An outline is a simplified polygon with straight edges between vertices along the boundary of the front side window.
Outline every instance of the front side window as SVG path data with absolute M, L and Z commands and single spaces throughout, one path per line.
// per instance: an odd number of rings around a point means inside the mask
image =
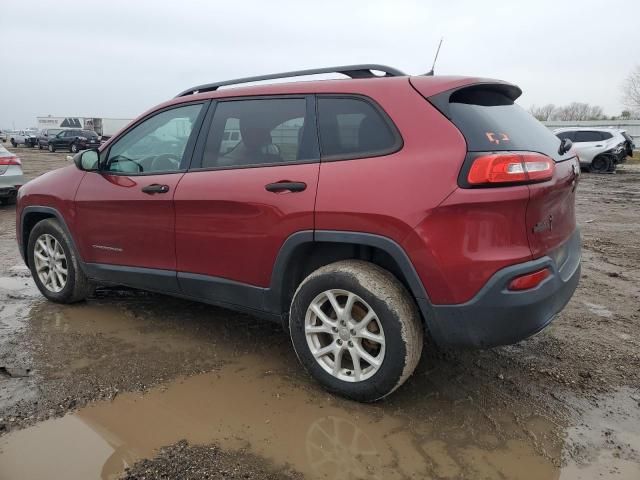
M 386 154 L 396 150 L 400 147 L 400 141 L 389 123 L 373 105 L 362 99 L 348 98 L 318 97 L 318 117 L 320 132 L 320 141 L 323 158 L 349 158 L 373 156 Z
M 574 136 L 574 132 L 572 131 L 567 131 L 565 132 L 561 132 L 557 133 L 557 137 L 562 140 L 564 139 L 568 139 L 573 141 Z
M 306 98 L 273 98 L 271 99 L 259 99 L 220 101 L 216 108 L 206 142 L 201 168 L 226 168 L 281 164 L 311 161 L 318 158 L 314 128 L 304 128 L 307 123 Z
M 161 173 L 179 171 L 185 149 L 195 123 L 203 104 L 192 104 L 161 112 L 145 120 L 126 133 L 111 146 L 106 164 L 106 171 L 132 174 L 145 173 Z

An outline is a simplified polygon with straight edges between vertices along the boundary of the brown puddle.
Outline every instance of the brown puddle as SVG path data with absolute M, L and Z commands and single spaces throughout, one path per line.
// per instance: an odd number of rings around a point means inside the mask
M 221 371 L 188 378 L 144 395 L 123 393 L 112 402 L 100 403 L 59 419 L 48 421 L 0 440 L 0 478 L 45 479 L 53 472 L 65 479 L 117 478 L 124 468 L 141 458 L 153 457 L 156 449 L 184 438 L 193 443 L 217 442 L 226 448 L 250 447 L 251 452 L 273 460 L 277 466 L 287 464 L 311 478 L 333 479 L 344 478 L 423 478 L 428 475 L 449 478 L 460 476 L 522 478 L 558 478 L 559 473 L 549 460 L 535 452 L 528 438 L 502 440 L 490 434 L 464 433 L 467 428 L 484 428 L 486 420 L 478 419 L 476 426 L 456 424 L 460 419 L 435 416 L 415 425 L 408 424 L 406 418 L 377 406 L 362 406 L 340 401 L 321 393 L 292 388 L 291 381 L 271 372 L 273 367 L 264 357 L 246 356 L 236 363 L 225 366 Z M 542 424 L 537 427 L 544 429 L 552 426 Z
M 100 301 L 72 307 L 47 307 L 45 316 L 37 307 L 32 313 L 41 321 L 43 333 L 112 338 L 127 345 L 124 355 L 153 346 L 164 352 L 211 349 L 225 362 L 218 370 L 174 381 L 143 394 L 119 394 L 113 401 L 99 402 L 58 419 L 49 420 L 0 438 L 0 480 L 63 478 L 67 480 L 114 479 L 139 459 L 154 457 L 160 447 L 185 439 L 192 443 L 218 443 L 224 448 L 247 448 L 253 453 L 273 461 L 276 466 L 293 468 L 311 479 L 495 478 L 516 479 L 579 479 L 615 473 L 617 478 L 640 478 L 637 452 L 616 448 L 619 444 L 640 445 L 640 422 L 619 423 L 615 414 L 601 418 L 618 407 L 631 412 L 635 407 L 628 391 L 603 409 L 583 406 L 585 426 L 569 427 L 567 445 L 585 445 L 585 467 L 559 467 L 566 427 L 530 404 L 515 402 L 500 385 L 487 384 L 487 378 L 466 373 L 447 361 L 428 370 L 422 364 L 411 381 L 384 403 L 364 406 L 327 395 L 301 372 L 286 340 L 265 325 L 242 324 L 242 317 L 217 318 L 204 326 L 211 309 L 145 297 L 116 302 Z M 86 368 L 91 360 L 82 355 L 68 362 L 69 372 Z M 611 448 L 601 448 L 607 431 L 616 432 Z M 168 320 L 177 316 L 180 327 Z M 636 408 L 631 420 L 639 420 Z

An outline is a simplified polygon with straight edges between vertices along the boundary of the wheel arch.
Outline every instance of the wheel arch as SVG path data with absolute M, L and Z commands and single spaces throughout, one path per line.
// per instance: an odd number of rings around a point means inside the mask
M 268 295 L 265 301 L 268 310 L 282 314 L 285 325 L 288 314 L 288 310 L 297 287 L 309 274 L 318 268 L 337 261 L 349 259 L 359 259 L 371 262 L 391 272 L 407 289 L 414 299 L 422 316 L 424 324 L 428 328 L 432 318 L 429 298 L 417 273 L 404 249 L 396 242 L 388 237 L 362 232 L 318 230 L 301 232 L 292 235 L 284 243 L 277 257 L 274 267 Z
M 63 217 L 59 211 L 53 207 L 41 206 L 29 206 L 24 208 L 21 214 L 20 225 L 21 253 L 25 263 L 28 267 L 28 255 L 26 250 L 28 246 L 29 239 L 31 232 L 37 223 L 48 218 L 53 218 L 58 221 L 70 240 L 71 246 L 80 259 L 74 240 Z

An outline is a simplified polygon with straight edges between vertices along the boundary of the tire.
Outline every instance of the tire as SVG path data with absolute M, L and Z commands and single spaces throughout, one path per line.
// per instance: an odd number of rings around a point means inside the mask
M 38 143 L 38 148 L 39 150 L 43 150 L 43 147 L 41 143 Z
M 93 289 L 92 285 L 80 267 L 77 255 L 65 231 L 60 225 L 57 220 L 49 218 L 41 221 L 35 225 L 29 236 L 27 251 L 29 266 L 34 280 L 39 290 L 48 300 L 59 303 L 75 303 L 86 299 Z M 46 247 L 49 252 L 53 249 L 59 256 L 60 250 L 64 255 L 64 259 L 57 260 L 62 267 L 66 268 L 66 278 L 64 283 L 59 281 L 60 277 L 56 275 L 51 275 L 56 279 L 50 284 L 45 284 L 37 269 L 48 262 L 42 262 L 42 244 Z M 46 267 L 40 271 L 46 276 L 51 273 L 51 267 Z M 40 258 L 36 259 L 36 247 L 39 251 Z M 45 257 L 52 258 L 48 253 Z
M 78 150 L 78 146 L 74 143 L 72 143 L 69 148 L 70 152 L 72 153 L 76 153 L 80 150 Z
M 592 161 L 590 168 L 590 172 L 595 173 L 604 173 L 608 171 L 611 167 L 611 159 L 606 155 L 597 155 Z
M 11 143 L 11 144 L 15 149 L 17 146 L 17 142 L 16 144 L 15 140 L 12 139 L 10 143 Z
M 49 152 L 54 153 L 56 150 L 55 146 L 53 144 L 49 143 L 48 146 L 48 150 Z
M 291 338 L 297 357 L 309 374 L 313 377 L 328 391 L 350 399 L 362 402 L 372 402 L 382 399 L 402 385 L 413 372 L 421 356 L 423 345 L 423 327 L 415 302 L 403 285 L 389 272 L 371 263 L 359 260 L 346 260 L 333 263 L 316 270 L 303 281 L 295 292 L 290 311 L 289 326 Z M 335 299 L 341 312 L 338 316 L 332 305 Z M 345 314 L 350 302 L 352 306 L 349 315 Z M 336 368 L 336 358 L 340 358 L 339 368 Z M 368 362 L 361 352 L 365 353 L 372 362 Z M 315 313 L 319 309 L 324 318 Z M 345 326 L 339 320 L 342 315 Z

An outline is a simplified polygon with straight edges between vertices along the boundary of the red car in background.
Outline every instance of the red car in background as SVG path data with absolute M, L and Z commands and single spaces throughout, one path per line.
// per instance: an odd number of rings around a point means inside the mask
M 361 401 L 375 401 L 391 393 L 410 376 L 420 357 L 425 335 L 438 344 L 483 347 L 514 343 L 543 329 L 571 298 L 580 277 L 580 238 L 573 208 L 580 167 L 568 141 L 561 141 L 515 103 L 522 90 L 503 81 L 469 77 L 411 76 L 381 65 L 359 65 L 246 78 L 194 87 L 146 113 L 98 149 L 76 154 L 75 165 L 41 176 L 20 189 L 17 220 L 17 242 L 40 290 L 51 301 L 67 303 L 84 300 L 96 283 L 121 284 L 240 310 L 283 323 L 302 365 L 328 390 Z M 339 72 L 350 79 L 271 84 L 219 90 L 220 86 L 327 72 Z

